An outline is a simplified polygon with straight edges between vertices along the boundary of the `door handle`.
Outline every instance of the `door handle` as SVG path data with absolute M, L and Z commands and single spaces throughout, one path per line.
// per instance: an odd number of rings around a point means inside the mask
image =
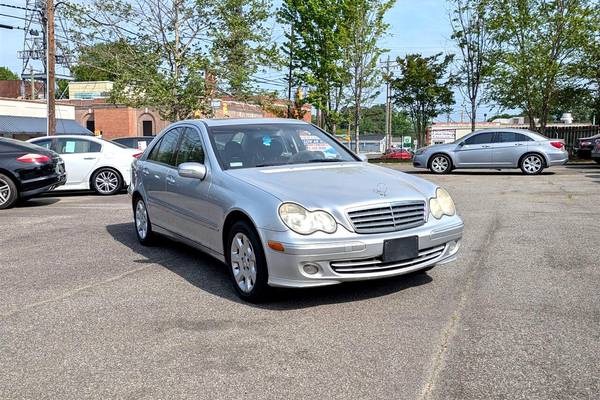
M 523 146 L 523 143 L 515 143 L 515 146 Z
M 175 183 L 175 178 L 171 176 L 167 176 L 167 178 L 166 179 L 168 183 L 173 184 Z
M 490 146 L 488 145 L 482 145 L 482 148 L 490 148 Z
M 147 168 L 143 168 L 142 171 L 143 174 L 145 175 L 149 175 L 150 172 L 149 171 Z
M 94 160 L 97 158 L 93 157 L 85 157 L 84 160 Z

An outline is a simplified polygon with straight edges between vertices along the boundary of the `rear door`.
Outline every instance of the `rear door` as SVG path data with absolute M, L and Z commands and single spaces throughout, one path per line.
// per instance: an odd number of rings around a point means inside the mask
M 457 166 L 462 167 L 475 167 L 473 168 L 490 167 L 492 164 L 492 145 L 494 134 L 494 132 L 483 132 L 472 136 L 471 136 L 462 142 L 462 145 L 457 146 L 455 153 Z
M 527 150 L 527 142 L 532 140 L 531 138 L 523 134 L 515 132 L 497 132 L 494 138 L 492 158 L 493 166 L 504 167 L 514 167 L 518 166 L 519 159 Z
M 154 145 L 146 159 L 141 166 L 141 178 L 147 197 L 147 204 L 148 210 L 152 223 L 167 229 L 173 230 L 173 222 L 170 218 L 168 211 L 169 196 L 167 192 L 166 183 L 166 176 L 176 171 L 175 164 L 175 159 L 178 143 L 180 136 L 180 128 L 173 128 L 162 136 L 159 142 Z
M 67 181 L 65 186 L 78 186 L 88 183 L 88 178 L 101 157 L 102 145 L 96 142 L 82 138 L 59 138 L 52 141 L 53 150 L 60 154 L 61 157 L 64 161 L 67 174 Z
M 177 234 L 209 247 L 214 248 L 213 244 L 210 239 L 217 230 L 216 216 L 220 214 L 219 210 L 214 210 L 209 195 L 211 180 L 210 169 L 205 156 L 205 147 L 200 134 L 195 127 L 187 127 L 183 130 L 179 145 L 175 165 L 190 162 L 200 163 L 207 167 L 206 177 L 202 180 L 178 176 L 177 170 L 170 170 L 166 178 L 169 203 L 169 211 L 174 222 L 174 230 Z

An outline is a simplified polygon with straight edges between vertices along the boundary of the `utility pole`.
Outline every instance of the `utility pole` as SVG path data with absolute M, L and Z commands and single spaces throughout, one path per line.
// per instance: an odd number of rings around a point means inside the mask
M 46 79 L 47 113 L 47 135 L 50 136 L 55 135 L 56 131 L 55 106 L 55 63 L 56 59 L 55 54 L 54 12 L 54 0 L 47 0 L 45 20 L 46 18 L 46 62 L 47 66 L 46 70 L 47 74 Z
M 31 98 L 32 100 L 35 99 L 35 86 L 34 75 L 34 71 L 32 66 L 30 66 L 30 81 L 31 89 L 30 87 L 31 93 Z
M 294 24 L 292 21 L 290 29 L 290 38 L 289 57 L 289 61 L 288 84 L 288 101 L 287 114 L 287 118 L 291 118 L 292 91 L 292 86 L 293 64 L 293 59 L 294 37 Z
M 385 128 L 386 144 L 386 148 L 390 148 L 392 144 L 391 133 L 391 122 L 392 118 L 391 111 L 391 85 L 390 64 L 390 60 L 389 56 L 387 57 L 386 66 L 385 78 L 386 82 L 386 95 L 385 118 Z

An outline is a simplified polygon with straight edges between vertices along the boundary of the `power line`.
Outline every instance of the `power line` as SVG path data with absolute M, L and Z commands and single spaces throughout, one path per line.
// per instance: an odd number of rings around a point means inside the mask
M 2 3 L 0 3 L 0 6 L 16 9 L 30 11 L 38 11 L 36 10 L 25 7 L 18 6 Z
M 8 14 L 0 13 L 0 17 L 1 16 L 12 18 L 23 20 L 27 21 L 27 18 L 22 17 Z

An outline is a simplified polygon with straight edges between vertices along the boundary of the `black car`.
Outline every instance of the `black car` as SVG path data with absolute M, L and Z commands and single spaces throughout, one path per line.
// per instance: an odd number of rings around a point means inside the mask
M 125 137 L 114 139 L 111 141 L 125 146 L 129 148 L 132 148 L 144 151 L 146 148 L 152 141 L 156 137 L 152 136 L 140 136 L 136 137 Z
M 579 138 L 575 141 L 574 150 L 575 155 L 579 158 L 584 159 L 590 159 L 592 151 L 597 141 L 600 140 L 600 133 L 591 137 Z
M 0 137 L 0 209 L 10 208 L 19 199 L 26 199 L 50 190 L 65 183 L 66 177 L 64 163 L 57 153 L 36 145 L 12 139 Z

